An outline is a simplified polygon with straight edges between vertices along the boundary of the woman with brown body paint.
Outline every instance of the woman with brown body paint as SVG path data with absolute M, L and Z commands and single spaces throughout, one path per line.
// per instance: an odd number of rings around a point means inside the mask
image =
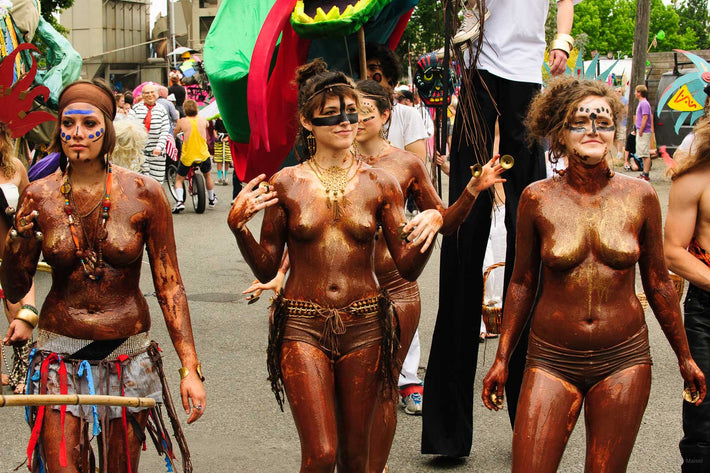
M 438 224 L 440 233 L 447 234 L 456 230 L 470 212 L 478 194 L 498 182 L 505 182 L 499 176 L 505 170 L 493 160 L 482 168 L 482 173 L 478 178 L 472 177 L 466 191 L 449 209 L 444 205 L 433 186 L 422 161 L 413 153 L 393 147 L 382 135 L 382 130 L 390 117 L 391 105 L 388 92 L 378 83 L 371 80 L 358 82 L 358 89 L 361 95 L 362 110 L 356 140 L 363 162 L 385 170 L 396 178 L 404 195 L 412 197 L 420 211 L 436 211 L 444 221 Z M 375 247 L 375 272 L 381 287 L 388 290 L 397 311 L 401 330 L 400 345 L 397 355 L 400 363 L 404 360 L 418 324 L 421 311 L 419 290 L 416 282 L 407 280 L 401 277 L 384 240 L 379 238 Z M 383 397 L 378 404 L 370 444 L 370 473 L 382 472 L 387 460 L 396 429 L 396 416 L 397 396 Z M 425 212 L 420 212 L 409 224 L 417 227 L 430 224 Z
M 516 259 L 503 313 L 503 331 L 494 364 L 484 380 L 483 403 L 490 409 L 500 409 L 507 375 L 507 363 L 528 317 L 532 316 L 528 358 L 514 430 L 512 472 L 556 472 L 567 441 L 584 404 L 587 436 L 586 473 L 625 471 L 648 399 L 651 379 L 651 363 L 644 312 L 634 292 L 635 266 L 638 262 L 643 286 L 653 311 L 678 358 L 681 374 L 690 390 L 699 394 L 698 405 L 706 394 L 705 379 L 690 355 L 675 292 L 664 263 L 660 205 L 651 185 L 620 175 L 608 168 L 606 157 L 613 148 L 615 125 L 622 107 L 613 90 L 604 84 L 565 77 L 551 82 L 544 92 L 533 100 L 528 116 L 531 134 L 539 139 L 549 136 L 552 156 L 568 158 L 568 169 L 555 177 L 532 184 L 522 194 L 519 208 Z M 532 310 L 541 277 L 540 298 Z
M 62 171 L 30 184 L 21 197 L 15 223 L 17 235 L 6 240 L 4 260 L 0 270 L 0 278 L 9 301 L 17 301 L 29 290 L 41 251 L 52 268 L 52 286 L 40 313 L 36 356 L 41 360 L 42 379 L 35 388 L 54 395 L 67 388 L 61 371 L 69 370 L 69 389 L 82 382 L 75 370 L 81 360 L 105 360 L 88 354 L 107 351 L 117 358 L 122 374 L 117 376 L 118 366 L 110 366 L 112 389 L 109 393 L 96 389 L 96 394 L 160 395 L 160 380 L 156 380 L 155 367 L 147 357 L 151 321 L 147 303 L 139 285 L 144 247 L 148 253 L 156 292 L 173 344 L 182 364 L 180 392 L 189 423 L 198 419 L 204 412 L 206 401 L 194 344 L 187 302 L 178 267 L 170 209 L 161 186 L 153 180 L 110 164 L 108 158 L 116 143 L 112 122 L 116 112 L 116 104 L 110 91 L 104 84 L 81 81 L 68 85 L 59 97 L 59 122 L 55 136 L 55 146 L 61 153 Z M 88 443 L 91 417 L 75 405 L 61 410 L 56 406 L 45 410 L 35 423 L 32 442 L 38 440 L 38 450 L 48 472 L 89 471 Z M 143 432 L 149 411 L 129 409 L 124 418 L 119 414 L 108 413 L 99 438 L 99 449 L 102 471 L 116 472 L 137 471 Z M 125 382 L 114 390 L 114 378 Z M 32 369 L 40 372 L 40 363 L 33 361 Z M 131 388 L 151 390 L 128 394 Z M 39 229 L 43 234 L 42 242 L 34 235 Z
M 29 292 L 16 304 L 10 303 L 2 297 L 5 315 L 10 325 L 2 343 L 8 345 L 13 345 L 13 368 L 11 373 L 3 374 L 3 384 L 9 384 L 17 394 L 24 391 L 27 369 L 27 358 L 29 354 L 33 327 L 24 320 L 16 317 L 20 310 L 34 310 L 35 298 L 34 284 L 32 284 Z M 0 255 L 4 254 L 4 241 L 10 229 L 9 222 L 11 218 L 6 212 L 7 208 L 15 209 L 18 205 L 19 197 L 29 183 L 27 172 L 22 162 L 14 156 L 10 129 L 4 124 L 0 123 L 0 190 L 4 196 L 6 206 L 0 209 L 4 218 L 0 218 Z
M 302 128 L 300 135 L 308 146 L 308 160 L 297 166 L 286 168 L 273 176 L 269 187 L 255 187 L 265 176 L 254 178 L 238 196 L 230 212 L 229 223 L 243 255 L 259 280 L 270 281 L 277 273 L 286 243 L 289 249 L 290 273 L 281 297 L 275 301 L 270 342 L 270 377 L 278 398 L 282 380 L 300 437 L 302 454 L 301 472 L 332 472 L 337 465 L 340 472 L 364 472 L 368 469 L 369 441 L 375 403 L 381 389 L 396 389 L 394 359 L 398 340 L 391 334 L 396 328 L 396 317 L 386 296 L 382 294 L 374 274 L 373 254 L 378 226 L 382 226 L 384 239 L 401 274 L 409 280 L 416 279 L 432 251 L 423 248 L 435 235 L 424 228 L 412 229 L 405 225 L 402 193 L 396 180 L 387 173 L 360 162 L 351 150 L 358 123 L 358 95 L 348 77 L 339 72 L 327 72 L 322 61 L 317 60 L 299 70 L 299 115 Z M 257 243 L 245 225 L 254 214 L 266 208 L 261 230 L 261 242 Z M 401 237 L 411 230 L 409 244 Z

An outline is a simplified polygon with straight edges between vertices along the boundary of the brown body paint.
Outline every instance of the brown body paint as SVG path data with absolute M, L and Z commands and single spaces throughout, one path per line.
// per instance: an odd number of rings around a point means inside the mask
M 307 165 L 302 164 L 279 171 L 270 181 L 278 197 L 278 203 L 266 208 L 258 244 L 244 224 L 253 211 L 248 204 L 241 206 L 239 198 L 230 212 L 228 222 L 237 239 L 241 252 L 259 280 L 268 282 L 275 276 L 281 262 L 284 245 L 288 245 L 291 272 L 284 288 L 285 298 L 312 301 L 327 307 L 344 307 L 354 301 L 374 296 L 379 292 L 372 258 L 379 223 L 382 227 L 382 239 L 392 256 L 392 262 L 402 276 L 411 282 L 418 277 L 433 248 L 422 254 L 419 247 L 408 244 L 399 238 L 399 228 L 404 222 L 404 202 L 399 183 L 387 172 L 362 164 L 345 189 L 345 195 L 351 203 L 337 222 L 333 222 L 333 211 L 327 208 L 324 187 Z M 334 363 L 318 348 L 302 342 L 284 342 L 281 365 L 287 395 L 301 441 L 302 457 L 301 472 L 332 471 L 337 463 L 339 471 L 368 471 L 369 441 L 375 407 L 384 380 L 378 378 L 379 345 L 370 346 L 344 356 Z
M 579 159 L 572 159 L 565 175 L 537 182 L 527 188 L 520 199 L 515 267 L 507 294 L 503 318 L 503 331 L 495 363 L 484 380 L 483 401 L 489 409 L 497 409 L 490 400 L 491 393 L 502 394 L 507 375 L 507 363 L 528 317 L 532 316 L 531 333 L 550 344 L 575 350 L 595 351 L 623 343 L 645 326 L 644 314 L 634 289 L 635 265 L 639 265 L 642 283 L 650 304 L 666 336 L 678 357 L 682 376 L 704 394 L 705 387 L 698 377 L 699 371 L 690 356 L 680 314 L 679 304 L 664 261 L 662 243 L 660 206 L 654 191 L 648 184 L 617 174 L 610 178 L 605 160 L 594 166 L 583 165 Z M 564 448 L 584 404 L 587 433 L 586 472 L 608 472 L 625 471 L 649 395 L 651 370 L 649 364 L 637 364 L 611 374 L 586 390 L 555 374 L 536 368 L 526 370 L 519 401 L 513 440 L 513 472 L 553 472 L 557 470 Z M 538 284 L 538 270 L 542 267 L 542 285 L 540 298 L 531 315 Z
M 435 209 L 443 215 L 443 224 L 439 232 L 446 234 L 456 230 L 470 212 L 476 197 L 466 191 L 462 192 L 461 197 L 447 210 L 433 186 L 422 161 L 412 153 L 390 146 L 377 156 L 366 160 L 368 164 L 386 171 L 396 178 L 404 195 L 412 196 L 419 210 Z M 375 249 L 375 272 L 383 287 L 389 291 L 398 314 L 401 332 L 398 360 L 402 364 L 408 351 L 419 321 L 421 310 L 418 285 L 414 282 L 409 283 L 401 277 L 383 239 L 378 239 Z M 398 392 L 390 396 L 381 395 L 376 409 L 370 442 L 370 471 L 380 473 L 385 467 L 395 433 L 397 421 Z
M 33 239 L 6 239 L 3 263 L 0 267 L 0 277 L 7 299 L 17 301 L 29 290 L 41 250 L 53 270 L 52 285 L 41 310 L 39 328 L 74 338 L 97 340 L 117 339 L 149 331 L 151 322 L 148 306 L 139 286 L 144 247 L 148 253 L 157 297 L 174 346 L 182 364 L 194 374 L 181 381 L 182 405 L 187 406 L 187 397 L 192 398 L 194 404 L 205 404 L 204 389 L 195 372 L 197 361 L 187 301 L 178 266 L 170 207 L 161 186 L 152 179 L 114 165 L 110 215 L 107 225 L 108 237 L 104 244 L 105 273 L 99 281 L 91 281 L 84 273 L 70 233 L 63 197 L 59 189 L 63 181 L 61 171 L 30 184 L 21 197 L 17 218 L 37 210 L 36 226 L 45 234 L 41 243 Z M 53 451 L 61 438 L 59 411 L 46 410 L 42 439 L 43 447 Z M 88 209 L 103 196 L 102 178 L 94 189 L 73 189 L 76 204 L 81 209 Z M 79 420 L 68 414 L 65 429 L 67 436 L 67 451 L 78 460 Z M 125 452 L 122 429 L 119 419 L 111 422 L 109 447 L 112 452 Z M 94 242 L 99 223 L 95 213 L 83 220 L 87 239 Z M 109 472 L 126 471 L 119 464 L 126 455 L 108 454 L 110 462 Z M 132 466 L 137 469 L 140 446 L 136 440 L 131 446 Z M 47 455 L 49 471 L 59 471 L 58 455 Z M 192 408 L 191 422 L 200 416 Z M 139 416 L 140 425 L 145 425 L 145 416 Z

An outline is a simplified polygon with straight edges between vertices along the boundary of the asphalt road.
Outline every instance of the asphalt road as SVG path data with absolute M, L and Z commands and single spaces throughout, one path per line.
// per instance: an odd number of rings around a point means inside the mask
M 232 187 L 216 187 L 220 203 L 200 216 L 189 208 L 175 219 L 174 224 L 181 270 L 188 297 L 198 352 L 207 380 L 208 403 L 205 414 L 197 423 L 185 428 L 196 472 L 296 472 L 300 464 L 300 451 L 297 433 L 289 411 L 280 412 L 266 380 L 267 298 L 248 306 L 241 292 L 253 279 L 226 224 Z M 481 346 L 475 386 L 473 447 L 470 457 L 458 461 L 420 455 L 421 418 L 408 416 L 400 409 L 398 428 L 389 463 L 391 473 L 443 471 L 499 473 L 509 471 L 512 434 L 506 412 L 488 412 L 480 400 L 481 383 L 498 347 L 495 339 Z M 675 357 L 651 313 L 647 313 L 653 362 L 653 384 L 650 399 L 630 462 L 628 472 L 666 473 L 679 470 L 680 460 L 677 445 L 682 433 L 681 427 L 682 383 Z M 4 407 L 0 412 L 0 472 L 9 472 L 22 462 L 30 432 L 24 421 L 22 409 Z M 437 308 L 439 257 L 438 247 L 419 280 L 422 296 L 422 316 L 420 326 L 422 349 L 420 375 L 424 377 Z M 162 345 L 174 396 L 179 382 L 178 361 L 170 342 L 155 298 L 146 256 L 142 279 L 143 290 L 147 295 L 153 317 L 152 337 Z M 583 416 L 579 418 L 559 471 L 580 473 L 584 468 L 585 437 Z M 669 182 L 662 174 L 663 163 L 656 161 L 651 176 L 665 213 Z M 164 463 L 150 446 L 141 459 L 141 472 L 165 472 Z M 38 306 L 49 287 L 50 275 L 40 273 L 37 278 Z M 249 224 L 253 231 L 258 232 L 260 218 Z

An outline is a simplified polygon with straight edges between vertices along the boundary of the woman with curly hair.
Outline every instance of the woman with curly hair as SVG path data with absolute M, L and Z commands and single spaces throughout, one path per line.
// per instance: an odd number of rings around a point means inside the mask
M 22 317 L 27 310 L 36 312 L 34 284 L 31 284 L 30 290 L 20 301 L 13 303 L 5 299 L 0 288 L 0 297 L 3 301 L 4 311 L 10 326 L 2 341 L 3 345 L 12 345 L 14 359 L 12 372 L 3 376 L 2 384 L 10 385 L 16 393 L 22 393 L 24 389 L 28 366 L 28 359 L 32 334 L 32 328 Z M 8 126 L 0 122 L 0 218 L 0 255 L 4 255 L 5 247 L 5 239 L 12 225 L 11 214 L 13 209 L 17 208 L 19 197 L 29 183 L 26 169 L 22 162 L 14 156 L 11 134 Z M 9 207 L 11 212 L 6 212 Z
M 538 139 L 549 138 L 552 162 L 564 156 L 569 167 L 552 178 L 529 185 L 521 196 L 518 215 L 516 259 L 503 313 L 503 328 L 496 359 L 484 381 L 483 400 L 488 409 L 500 409 L 508 371 L 507 364 L 528 317 L 532 317 L 526 368 L 514 426 L 512 472 L 556 472 L 569 436 L 584 405 L 587 445 L 585 468 L 586 473 L 625 471 L 648 400 L 651 380 L 651 360 L 644 311 L 635 293 L 635 267 L 638 262 L 647 299 L 678 359 L 681 374 L 696 405 L 706 394 L 705 378 L 691 357 L 674 288 L 664 261 L 660 206 L 654 190 L 648 183 L 614 173 L 608 166 L 607 157 L 612 150 L 621 105 L 615 92 L 605 84 L 566 77 L 552 81 L 533 101 L 527 117 L 531 135 Z
M 251 181 L 237 197 L 230 212 L 228 221 L 243 255 L 259 280 L 265 282 L 272 280 L 277 273 L 286 243 L 289 251 L 290 275 L 281 294 L 274 302 L 268 355 L 270 379 L 280 404 L 285 390 L 300 437 L 302 455 L 301 472 L 332 472 L 336 466 L 340 472 L 368 472 L 369 442 L 376 402 L 382 390 L 396 391 L 398 332 L 397 316 L 387 293 L 381 289 L 376 278 L 373 257 L 378 227 L 401 277 L 415 281 L 431 252 L 431 242 L 440 224 L 415 226 L 405 222 L 402 193 L 398 181 L 388 173 L 358 160 L 351 148 L 357 132 L 359 97 L 351 80 L 344 73 L 328 71 L 322 60 L 316 60 L 298 70 L 300 137 L 306 151 L 306 159 L 301 164 L 281 170 L 264 186 L 259 185 L 265 176 L 261 175 Z M 258 243 L 245 225 L 256 212 L 266 208 Z

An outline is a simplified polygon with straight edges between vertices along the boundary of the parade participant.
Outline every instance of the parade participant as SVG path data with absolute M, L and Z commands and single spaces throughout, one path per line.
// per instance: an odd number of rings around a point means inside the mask
M 180 84 L 180 73 L 174 70 L 169 73 L 169 81 L 170 85 L 168 88 L 169 94 L 173 94 L 176 100 L 175 105 L 179 113 L 181 118 L 184 117 L 183 105 L 186 98 L 186 92 L 185 87 Z
M 34 283 L 29 292 L 17 303 L 12 303 L 5 299 L 0 290 L 0 296 L 4 304 L 4 312 L 10 326 L 2 342 L 5 345 L 13 345 L 13 365 L 12 372 L 7 375 L 3 375 L 2 383 L 9 385 L 17 393 L 23 392 L 28 368 L 28 358 L 33 328 L 24 317 L 30 311 L 36 311 Z M 10 129 L 4 124 L 0 122 L 0 215 L 4 216 L 0 220 L 0 255 L 4 254 L 4 245 L 5 239 L 12 225 L 12 221 L 7 212 L 7 208 L 13 209 L 17 208 L 19 197 L 29 183 L 26 170 L 22 162 L 14 156 Z
M 512 155 L 516 165 L 505 173 L 505 223 L 507 235 L 504 289 L 509 280 L 514 262 L 517 206 L 522 191 L 530 183 L 545 177 L 546 172 L 542 146 L 529 146 L 525 130 L 524 113 L 542 85 L 542 67 L 546 48 L 545 24 L 550 4 L 549 0 L 486 0 L 467 0 L 467 5 L 477 11 L 485 36 L 464 57 L 463 77 L 451 142 L 449 192 L 449 202 L 455 201 L 468 183 L 470 165 L 486 162 L 492 154 L 496 121 L 500 126 L 500 155 Z M 456 233 L 442 239 L 439 307 L 426 372 L 424 395 L 426 402 L 422 425 L 422 453 L 461 457 L 470 455 L 473 432 L 474 383 L 479 349 L 476 337 L 470 337 L 471 333 L 479 333 L 480 309 L 483 291 L 482 267 L 487 245 L 492 212 L 493 199 L 487 194 L 478 199 L 467 219 Z M 557 0 L 557 34 L 549 46 L 550 75 L 562 74 L 574 39 L 570 36 L 574 16 L 573 5 L 579 0 Z M 511 427 L 514 422 L 526 351 L 526 339 L 522 340 L 512 359 L 507 394 L 507 406 Z M 490 14 L 488 19 L 482 3 Z
M 367 80 L 358 82 L 357 87 L 361 95 L 361 113 L 356 139 L 358 148 L 364 162 L 374 167 L 383 169 L 396 178 L 405 197 L 411 197 L 420 210 L 434 209 L 442 215 L 443 221 L 440 232 L 444 234 L 454 232 L 469 213 L 478 194 L 498 182 L 505 182 L 498 176 L 504 171 L 500 164 L 493 165 L 493 160 L 484 167 L 480 176 L 471 178 L 465 190 L 454 204 L 447 209 L 438 195 L 429 178 L 423 162 L 413 153 L 393 147 L 382 135 L 391 114 L 392 107 L 389 93 L 377 82 Z M 397 354 L 400 363 L 404 360 L 418 324 L 421 311 L 418 283 L 408 281 L 401 277 L 384 240 L 379 238 L 375 247 L 375 273 L 381 287 L 388 290 L 398 315 L 400 324 L 400 347 Z M 397 398 L 392 396 L 381 399 L 375 417 L 370 445 L 370 471 L 379 472 L 385 467 L 397 424 L 396 412 Z M 412 219 L 411 224 L 419 226 L 425 224 L 422 212 Z
M 149 137 L 143 152 L 145 157 L 141 173 L 152 177 L 162 184 L 165 177 L 165 152 L 169 131 L 169 120 L 168 113 L 163 106 L 157 105 L 158 91 L 157 84 L 149 83 L 143 87 L 141 92 L 143 100 L 132 107 L 130 114 L 135 117 L 144 124 Z
M 533 100 L 527 119 L 531 135 L 539 140 L 549 139 L 551 161 L 566 157 L 569 165 L 556 176 L 527 186 L 521 197 L 518 216 L 516 260 L 504 307 L 502 333 L 495 361 L 484 381 L 482 398 L 488 409 L 501 409 L 509 359 L 528 318 L 532 318 L 526 365 L 514 429 L 512 472 L 556 472 L 567 441 L 584 404 L 587 445 L 585 472 L 625 471 L 648 400 L 651 380 L 651 360 L 644 311 L 635 294 L 635 267 L 638 262 L 645 295 L 678 359 L 680 372 L 697 406 L 706 394 L 705 377 L 691 357 L 674 288 L 664 261 L 660 206 L 653 188 L 645 183 L 611 171 L 606 157 L 614 150 L 615 125 L 623 109 L 618 97 L 608 85 L 564 76 L 547 84 L 545 91 Z
M 139 285 L 143 251 L 147 250 L 158 300 L 175 349 L 182 363 L 180 390 L 182 404 L 192 423 L 204 413 L 206 402 L 199 361 L 196 355 L 186 297 L 178 267 L 170 210 L 161 186 L 153 180 L 111 164 L 108 157 L 114 148 L 115 134 L 112 121 L 116 112 L 115 101 L 109 89 L 100 82 L 78 81 L 66 87 L 59 98 L 59 121 L 55 134 L 54 148 L 60 152 L 61 171 L 29 185 L 23 194 L 6 245 L 0 276 L 8 300 L 18 302 L 28 290 L 41 252 L 52 267 L 52 285 L 38 318 L 37 346 L 30 363 L 30 393 L 52 394 L 83 393 L 151 397 L 165 403 L 183 454 L 183 463 L 190 462 L 162 371 L 162 363 L 156 344 L 150 342 L 148 331 L 152 325 L 147 302 Z M 94 436 L 98 434 L 101 471 L 114 472 L 136 471 L 150 411 L 144 409 L 79 406 L 33 407 L 27 417 L 33 428 L 28 451 L 30 466 L 47 471 L 93 471 L 93 454 L 89 442 L 92 422 Z M 160 421 L 151 428 L 159 443 L 171 441 Z
M 214 130 L 216 134 L 214 145 L 214 160 L 217 165 L 217 185 L 228 185 L 228 180 L 229 164 L 232 160 L 230 141 L 227 131 L 221 118 L 214 119 Z
M 185 209 L 184 202 L 184 189 L 183 184 L 190 168 L 196 162 L 200 162 L 199 167 L 205 179 L 206 188 L 208 193 L 208 206 L 213 209 L 218 201 L 214 191 L 214 183 L 211 173 L 211 164 L 210 153 L 207 146 L 208 126 L 208 121 L 198 115 L 198 107 L 196 101 L 188 98 L 183 106 L 186 117 L 179 119 L 174 131 L 176 136 L 180 133 L 184 133 L 181 157 L 178 166 L 175 187 L 177 202 L 172 211 L 176 214 Z
M 684 322 L 691 354 L 707 378 L 710 373 L 710 351 L 708 319 L 710 304 L 710 257 L 706 248 L 710 248 L 710 207 L 707 190 L 710 179 L 710 118 L 700 119 L 694 130 L 693 144 L 689 151 L 672 171 L 672 182 L 669 195 L 669 205 L 665 226 L 664 250 L 669 269 L 690 282 L 684 305 Z M 710 403 L 698 405 L 685 402 L 683 406 L 683 427 L 684 435 L 680 443 L 680 451 L 683 459 L 682 473 L 706 472 L 710 466 Z
M 428 136 L 425 124 L 418 112 L 412 107 L 395 103 L 391 107 L 390 117 L 384 133 L 389 141 L 394 147 L 412 152 L 420 158 L 423 164 L 427 162 L 427 153 L 426 140 Z M 410 415 L 421 415 L 423 399 L 423 383 L 418 374 L 421 355 L 418 330 L 416 330 L 408 353 L 403 363 L 398 382 L 400 392 L 401 402 L 405 412 Z M 381 85 L 390 95 L 390 101 L 393 97 L 394 88 L 401 74 L 401 64 L 392 50 L 384 44 L 371 43 L 366 45 L 367 69 L 367 79 L 373 80 Z M 410 212 L 417 211 L 410 198 L 407 202 L 407 208 Z
M 636 155 L 643 160 L 643 168 L 639 178 L 647 181 L 651 180 L 649 176 L 651 165 L 651 140 L 653 121 L 651 107 L 647 99 L 648 93 L 648 88 L 644 85 L 638 85 L 635 90 L 635 95 L 638 102 L 635 118 L 636 138 Z
M 368 471 L 370 433 L 376 401 L 382 390 L 396 390 L 397 317 L 386 292 L 380 289 L 374 274 L 373 254 L 378 227 L 382 226 L 382 235 L 401 275 L 409 280 L 417 279 L 431 251 L 431 244 L 442 220 L 437 210 L 428 213 L 438 215 L 438 225 L 405 225 L 402 193 L 396 180 L 386 172 L 358 161 L 351 148 L 357 130 L 359 99 L 350 79 L 342 72 L 329 72 L 322 60 L 316 60 L 298 70 L 300 137 L 306 151 L 305 162 L 282 170 L 273 176 L 269 185 L 256 187 L 264 178 L 263 174 L 249 182 L 234 202 L 228 221 L 243 255 L 259 280 L 266 282 L 274 278 L 281 262 L 284 246 L 288 244 L 291 272 L 282 293 L 274 302 L 268 355 L 270 379 L 280 405 L 285 389 L 299 434 L 302 454 L 301 472 L 333 471 L 337 463 L 339 471 Z M 245 224 L 261 209 L 266 209 L 258 244 Z

